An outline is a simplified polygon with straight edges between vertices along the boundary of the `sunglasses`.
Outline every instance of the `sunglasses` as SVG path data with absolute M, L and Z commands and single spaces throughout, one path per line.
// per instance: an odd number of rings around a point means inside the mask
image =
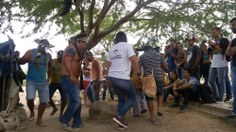
M 83 40 L 79 40 L 76 42 L 81 43 L 79 42 L 83 43 L 86 43 L 88 41 Z

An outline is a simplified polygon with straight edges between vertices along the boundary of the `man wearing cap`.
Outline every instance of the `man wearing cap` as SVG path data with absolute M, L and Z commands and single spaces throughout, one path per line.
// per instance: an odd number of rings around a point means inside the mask
M 37 90 L 39 94 L 40 104 L 38 110 L 38 117 L 36 123 L 37 125 L 42 126 L 44 125 L 42 121 L 43 114 L 47 103 L 49 102 L 49 92 L 48 83 L 47 79 L 51 79 L 52 63 L 51 55 L 50 54 L 46 52 L 46 49 L 52 47 L 46 39 L 41 39 L 43 40 L 35 40 L 35 42 L 39 44 L 38 48 L 32 49 L 27 51 L 24 55 L 24 56 L 19 59 L 19 64 L 23 64 L 28 63 L 28 72 L 26 82 L 26 96 L 28 108 L 30 109 L 30 120 L 33 120 L 35 116 L 34 109 L 34 101 L 36 92 Z M 46 78 L 46 74 L 47 76 L 49 78 Z
M 65 90 L 67 94 L 69 99 L 68 106 L 64 114 L 61 116 L 59 121 L 62 125 L 64 129 L 69 130 L 74 130 L 82 127 L 81 116 L 81 103 L 80 92 L 78 86 L 78 78 L 80 77 L 81 69 L 81 63 L 83 59 L 83 55 L 87 40 L 87 35 L 82 33 L 71 38 L 69 42 L 70 43 L 65 49 L 63 53 L 62 61 L 61 74 L 62 75 L 61 80 L 61 85 L 64 92 Z M 72 126 L 69 126 L 69 121 L 73 118 Z
M 191 38 L 187 38 L 186 41 L 187 39 L 189 46 L 188 44 L 187 55 L 187 68 L 191 70 L 192 74 L 190 75 L 192 75 L 198 79 L 199 80 L 200 73 L 199 64 L 201 57 L 201 51 L 199 47 L 199 46 L 193 44 L 196 42 L 196 38 L 194 37 Z

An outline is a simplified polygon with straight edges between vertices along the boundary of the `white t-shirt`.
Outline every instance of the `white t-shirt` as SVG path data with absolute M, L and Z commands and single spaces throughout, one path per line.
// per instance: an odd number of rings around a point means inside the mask
M 107 61 L 111 62 L 111 66 L 109 70 L 108 76 L 116 78 L 128 80 L 130 79 L 131 63 L 130 59 L 129 58 L 134 55 L 135 55 L 135 53 L 131 45 L 125 42 L 120 42 L 114 45 L 113 45 L 109 52 L 107 57 Z
M 219 53 L 217 54 L 213 54 L 212 62 L 211 67 L 216 68 L 223 67 L 227 67 L 228 65 L 228 61 L 226 59 L 225 55 Z

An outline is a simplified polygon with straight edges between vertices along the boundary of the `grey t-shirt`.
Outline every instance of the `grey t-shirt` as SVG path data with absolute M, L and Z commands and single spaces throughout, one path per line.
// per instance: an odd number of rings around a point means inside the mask
M 193 47 L 189 47 L 187 50 L 187 66 L 188 68 L 192 68 L 197 58 L 197 55 L 201 56 L 201 51 L 199 47 L 195 45 Z M 197 68 L 199 64 L 197 64 L 195 68 Z
M 191 76 L 189 81 L 188 81 L 185 79 L 184 79 L 180 82 L 185 83 L 191 83 L 192 85 L 191 89 L 195 92 L 196 92 L 197 87 L 199 84 L 198 80 L 193 76 Z

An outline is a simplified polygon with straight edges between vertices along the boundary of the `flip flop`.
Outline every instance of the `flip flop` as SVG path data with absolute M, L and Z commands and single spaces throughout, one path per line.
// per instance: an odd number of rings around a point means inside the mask
M 36 126 L 43 127 L 48 127 L 48 125 L 42 122 L 43 123 L 38 123 L 40 124 L 36 123 L 38 125 Z
M 158 122 L 155 120 L 149 118 L 149 120 L 151 124 L 156 126 L 160 126 L 160 122 L 158 120 Z

